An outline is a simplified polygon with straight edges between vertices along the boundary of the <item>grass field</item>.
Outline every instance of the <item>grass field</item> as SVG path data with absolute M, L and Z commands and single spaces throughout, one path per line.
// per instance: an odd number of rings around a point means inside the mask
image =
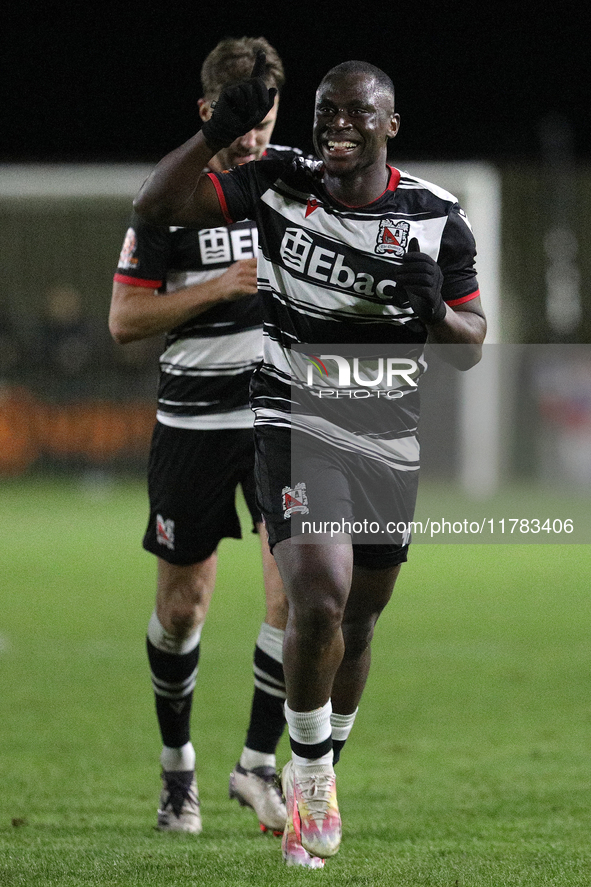
M 146 511 L 144 484 L 87 485 L 29 481 L 0 484 L 2 507 L 0 646 L 0 882 L 3 887 L 76 887 L 90 885 L 181 887 L 299 884 L 441 886 L 591 885 L 591 545 L 416 545 L 402 574 L 394 598 L 377 627 L 371 676 L 356 725 L 338 768 L 344 836 L 341 852 L 320 871 L 296 871 L 282 866 L 279 840 L 259 834 L 253 815 L 227 799 L 227 777 L 242 747 L 251 695 L 251 655 L 263 612 L 257 539 L 223 542 L 218 586 L 203 638 L 201 666 L 195 697 L 194 731 L 204 823 L 202 836 L 162 835 L 154 830 L 159 783 L 159 745 L 143 640 L 153 600 L 154 562 L 140 547 Z M 280 749 L 280 763 L 288 757 L 285 738 Z

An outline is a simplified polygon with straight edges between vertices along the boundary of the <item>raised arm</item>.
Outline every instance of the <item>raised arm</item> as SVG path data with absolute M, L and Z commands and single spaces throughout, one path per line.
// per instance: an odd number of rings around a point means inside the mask
M 206 142 L 201 130 L 185 143 L 165 156 L 157 165 L 143 184 L 133 204 L 138 214 L 147 221 L 159 225 L 171 225 L 205 227 L 224 223 L 214 186 L 204 173 L 204 168 L 217 151 Z
M 185 143 L 165 156 L 157 165 L 140 190 L 134 202 L 134 207 L 140 216 L 155 224 L 203 227 L 224 222 L 214 186 L 204 173 L 204 168 L 215 154 L 262 122 L 273 106 L 276 90 L 267 88 L 263 78 L 266 59 L 262 50 L 257 56 L 250 79 L 223 88 L 211 118 L 204 123 L 200 131 Z

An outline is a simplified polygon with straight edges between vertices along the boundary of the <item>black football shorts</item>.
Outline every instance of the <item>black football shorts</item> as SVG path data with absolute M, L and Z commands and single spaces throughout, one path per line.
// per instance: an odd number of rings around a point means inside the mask
M 222 537 L 241 538 L 241 527 L 235 504 L 236 488 L 241 485 L 254 525 L 262 520 L 256 501 L 254 478 L 254 446 L 252 429 L 196 430 L 180 429 L 157 422 L 153 433 L 148 466 L 148 489 L 150 505 L 150 515 L 143 543 L 145 549 L 172 564 L 187 565 L 202 561 L 214 553 Z
M 349 535 L 353 542 L 354 563 L 359 566 L 378 569 L 389 567 L 406 561 L 418 486 L 418 470 L 401 471 L 361 454 L 339 449 L 316 439 L 308 434 L 268 425 L 255 426 L 255 470 L 258 504 L 264 518 L 272 551 L 274 544 L 292 536 L 308 536 L 310 542 L 343 539 L 342 533 Z

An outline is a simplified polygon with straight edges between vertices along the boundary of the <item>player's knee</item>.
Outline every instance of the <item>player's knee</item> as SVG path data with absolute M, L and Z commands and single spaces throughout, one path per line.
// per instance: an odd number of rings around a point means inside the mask
M 300 605 L 290 605 L 290 611 L 293 610 L 293 618 L 298 631 L 308 636 L 331 636 L 341 625 L 344 612 L 344 607 L 336 596 L 330 595 L 314 595 L 311 599 L 307 599 Z
M 168 618 L 168 622 L 170 626 L 170 630 L 177 639 L 183 640 L 189 637 L 193 632 L 204 620 L 199 612 L 199 608 L 193 607 L 174 607 L 169 611 Z
M 352 660 L 360 658 L 365 652 L 370 645 L 373 637 L 375 625 L 375 620 L 365 620 L 357 622 L 348 622 L 343 623 L 342 629 L 345 648 L 344 651 L 344 658 Z
M 282 595 L 273 598 L 267 597 L 266 602 L 266 610 L 265 621 L 272 626 L 284 630 L 286 626 L 288 617 L 288 606 L 287 599 L 283 593 Z
M 191 635 L 198 625 L 202 625 L 206 617 L 211 597 L 211 590 L 206 582 L 198 578 L 192 578 L 185 581 L 175 583 L 165 588 L 160 588 L 158 598 L 158 613 L 162 623 L 179 639 L 183 639 Z

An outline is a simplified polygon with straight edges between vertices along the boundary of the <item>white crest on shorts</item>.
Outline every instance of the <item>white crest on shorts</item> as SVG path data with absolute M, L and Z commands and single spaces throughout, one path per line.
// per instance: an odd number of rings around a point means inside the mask
M 293 513 L 300 513 L 305 514 L 309 513 L 307 492 L 306 491 L 306 486 L 304 482 L 299 482 L 293 489 L 286 486 L 282 489 L 282 505 L 284 513 L 284 519 L 290 518 Z
M 156 535 L 158 543 L 164 545 L 174 551 L 175 527 L 174 520 L 170 519 L 164 520 L 162 516 L 158 513 L 156 520 Z

